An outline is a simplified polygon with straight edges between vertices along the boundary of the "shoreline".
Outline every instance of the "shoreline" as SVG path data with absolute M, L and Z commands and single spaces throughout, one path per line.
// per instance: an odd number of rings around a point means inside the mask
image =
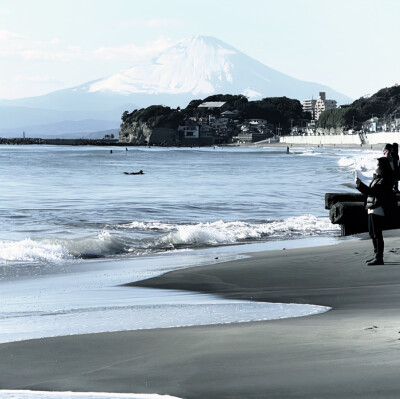
M 320 144 L 322 145 L 298 143 L 300 144 L 275 142 L 271 143 L 263 141 L 251 143 L 238 143 L 230 144 L 208 145 L 197 146 L 187 145 L 142 145 L 119 142 L 114 142 L 101 139 L 57 139 L 35 138 L 2 138 L 0 141 L 0 145 L 31 145 L 70 146 L 74 147 L 85 146 L 121 147 L 132 148 L 178 148 L 217 148 L 248 147 L 255 147 L 302 148 L 308 148 L 349 149 L 372 150 L 382 150 L 384 144 L 365 144 L 361 145 L 353 144 Z
M 59 336 L 148 329 L 237 323 L 243 320 L 250 321 L 269 320 L 286 317 L 298 317 L 324 310 L 312 304 L 296 306 L 255 303 L 243 301 L 234 301 L 214 295 L 202 295 L 197 292 L 137 288 L 133 290 L 128 286 L 130 282 L 143 280 L 173 271 L 195 267 L 201 267 L 223 263 L 248 256 L 247 253 L 295 248 L 314 247 L 324 245 L 335 245 L 349 239 L 337 237 L 312 237 L 293 240 L 212 248 L 195 251 L 153 255 L 128 259 L 101 259 L 65 266 L 62 274 L 48 270 L 41 270 L 39 278 L 37 269 L 34 277 L 29 275 L 29 270 L 19 271 L 17 278 L 2 279 L 0 291 L 3 304 L 0 316 L 0 343 L 14 342 Z M 25 315 L 22 319 L 15 316 L 8 320 L 8 313 L 19 312 Z M 75 293 L 78 275 L 80 290 Z M 21 321 L 26 327 L 26 331 L 21 330 Z M 28 300 L 29 304 L 23 305 L 24 300 Z M 62 313 L 58 314 L 59 309 L 63 309 Z M 177 309 L 180 316 L 176 317 Z M 96 289 L 92 288 L 95 283 Z
M 136 392 L 167 394 L 185 398 L 313 398 L 396 398 L 400 387 L 398 372 L 400 361 L 396 353 L 400 348 L 400 322 L 398 318 L 400 302 L 400 230 L 385 231 L 385 266 L 365 267 L 364 259 L 372 252 L 370 240 L 350 241 L 331 246 L 280 250 L 254 253 L 249 257 L 223 263 L 175 271 L 133 284 L 155 288 L 181 289 L 220 295 L 227 298 L 248 299 L 272 302 L 307 303 L 333 307 L 331 311 L 318 315 L 261 322 L 82 335 L 40 339 L 0 345 L 0 388 L 67 391 L 102 391 L 127 393 Z
M 361 145 L 353 144 L 323 144 L 319 145 L 313 144 L 293 143 L 287 144 L 289 143 L 281 143 L 279 142 L 275 143 L 255 142 L 257 143 L 240 144 L 240 146 L 249 147 L 272 147 L 285 148 L 289 147 L 289 149 L 294 148 L 318 148 L 325 149 L 323 148 L 330 149 L 353 149 L 366 150 L 381 151 L 385 144 L 365 144 Z

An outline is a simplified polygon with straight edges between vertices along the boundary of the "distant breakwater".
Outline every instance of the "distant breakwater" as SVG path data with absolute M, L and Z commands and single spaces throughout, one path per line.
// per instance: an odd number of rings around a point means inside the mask
M 0 138 L 0 144 L 7 145 L 70 145 L 86 145 L 109 146 L 127 146 L 127 143 L 120 143 L 115 140 L 108 140 L 78 139 L 53 139 L 31 138 Z
M 116 140 L 108 140 L 100 139 L 96 140 L 90 139 L 53 139 L 31 138 L 0 138 L 0 145 L 58 145 L 81 146 L 89 145 L 98 146 L 108 146 L 131 147 L 145 147 L 150 146 L 147 144 L 143 144 L 124 142 L 120 142 Z M 151 144 L 151 146 L 164 147 L 171 147 L 175 146 L 180 147 L 208 147 L 213 146 L 210 144 L 199 142 L 194 143 L 195 139 L 190 142 L 187 142 L 183 144 L 168 144 L 170 143 Z

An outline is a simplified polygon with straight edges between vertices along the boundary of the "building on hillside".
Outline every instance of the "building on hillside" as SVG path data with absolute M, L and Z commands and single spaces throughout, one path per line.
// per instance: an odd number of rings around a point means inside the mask
M 268 123 L 266 119 L 250 119 L 243 122 L 240 127 L 240 130 L 236 136 L 232 137 L 232 141 L 241 143 L 261 141 L 273 136 L 273 125 Z
M 220 115 L 221 117 L 233 119 L 238 118 L 240 115 L 240 111 L 237 110 L 229 111 L 228 110 L 223 112 Z
M 200 127 L 199 125 L 192 124 L 190 125 L 179 126 L 178 129 L 178 133 L 181 133 L 185 139 L 188 138 L 199 138 L 200 136 Z
M 250 119 L 246 121 L 251 125 L 260 126 L 266 125 L 268 124 L 267 120 L 263 119 Z
M 316 101 L 315 108 L 315 120 L 318 120 L 321 113 L 325 111 L 325 110 L 334 109 L 338 106 L 336 100 L 327 100 L 326 98 L 326 94 L 325 92 L 321 92 L 320 91 L 318 100 Z
M 311 119 L 315 120 L 314 110 L 315 112 L 315 105 L 317 100 L 313 99 L 305 99 L 307 100 L 303 100 L 303 111 L 305 112 L 309 112 L 311 115 Z
M 210 110 L 222 111 L 225 110 L 227 103 L 225 102 L 218 102 L 214 101 L 216 102 L 204 102 L 199 105 L 198 108 Z
M 272 134 L 270 135 L 261 132 L 257 129 L 253 127 L 248 130 L 241 131 L 238 135 L 233 137 L 232 140 L 234 142 L 241 143 L 256 142 L 261 141 L 273 136 Z
M 393 123 L 392 121 L 392 126 L 391 130 L 394 131 L 399 131 L 400 129 L 400 118 L 395 117 Z
M 337 104 L 336 100 L 326 99 L 326 92 L 320 92 L 318 100 L 311 99 L 303 100 L 303 112 L 310 112 L 313 120 L 318 120 L 322 112 L 326 110 L 333 109 L 337 108 Z
M 369 133 L 376 132 L 384 130 L 383 129 L 384 122 L 377 117 L 372 117 L 366 121 L 362 124 L 362 130 L 365 132 Z

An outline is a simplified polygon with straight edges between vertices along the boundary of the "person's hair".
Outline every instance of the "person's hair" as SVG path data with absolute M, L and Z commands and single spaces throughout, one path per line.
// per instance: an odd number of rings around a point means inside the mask
M 377 176 L 385 178 L 389 178 L 393 179 L 393 171 L 389 160 L 385 157 L 380 157 L 382 158 L 378 158 Z
M 392 144 L 388 143 L 384 146 L 383 151 L 383 152 L 387 150 L 389 153 L 391 152 L 393 147 Z

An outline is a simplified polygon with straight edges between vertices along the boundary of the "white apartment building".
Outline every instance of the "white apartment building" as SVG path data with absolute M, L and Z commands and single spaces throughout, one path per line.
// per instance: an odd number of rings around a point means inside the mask
M 320 114 L 326 110 L 333 109 L 337 108 L 337 104 L 336 100 L 332 100 L 326 99 L 326 93 L 324 92 L 320 92 L 319 94 L 319 98 L 316 100 L 312 99 L 308 99 L 303 101 L 303 110 L 306 111 L 310 112 L 312 116 L 312 120 L 313 119 L 318 121 Z
M 303 111 L 306 112 L 310 112 L 311 116 L 314 121 L 315 118 L 314 112 L 315 108 L 315 105 L 317 100 L 311 99 L 305 99 L 307 100 L 303 100 Z

